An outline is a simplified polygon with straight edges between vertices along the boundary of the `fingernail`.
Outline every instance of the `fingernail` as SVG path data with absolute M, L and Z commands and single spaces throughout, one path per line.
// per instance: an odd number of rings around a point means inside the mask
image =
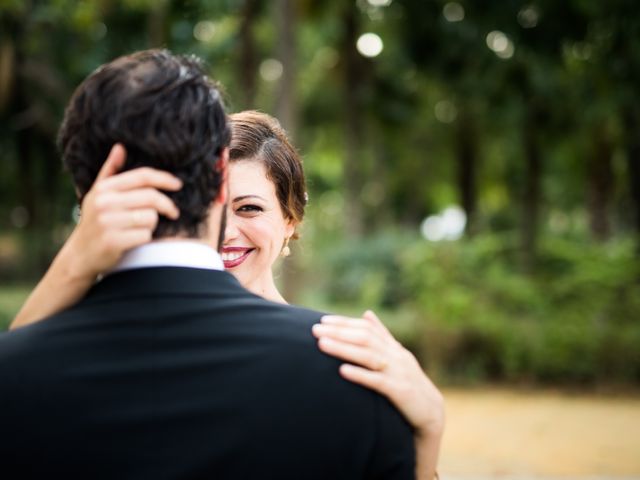
M 334 316 L 323 316 L 321 319 L 321 323 L 326 324 L 333 324 L 337 323 L 337 318 Z
M 352 365 L 348 364 L 341 364 L 339 368 L 339 370 L 343 373 L 347 374 L 353 371 L 354 369 L 354 367 Z
M 327 328 L 325 325 L 321 324 L 315 324 L 312 327 L 312 331 L 313 329 L 314 333 L 322 334 L 327 332 Z
M 320 348 L 327 348 L 331 346 L 334 343 L 333 340 L 327 337 L 320 337 L 318 341 Z

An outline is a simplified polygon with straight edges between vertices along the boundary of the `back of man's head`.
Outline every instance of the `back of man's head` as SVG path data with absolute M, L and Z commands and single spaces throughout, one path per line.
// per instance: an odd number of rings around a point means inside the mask
M 71 174 L 81 200 L 91 187 L 113 144 L 120 142 L 126 147 L 127 160 L 124 170 L 145 166 L 166 170 L 181 178 L 184 186 L 179 192 L 169 194 L 180 210 L 180 219 L 173 222 L 161 216 L 154 238 L 182 235 L 193 237 L 201 236 L 206 223 L 208 211 L 221 186 L 222 174 L 217 163 L 224 148 L 230 143 L 230 133 L 219 89 L 204 73 L 200 62 L 194 57 L 176 56 L 165 50 L 146 50 L 122 57 L 100 67 L 86 78 L 75 91 L 66 110 L 58 140 L 65 166 Z

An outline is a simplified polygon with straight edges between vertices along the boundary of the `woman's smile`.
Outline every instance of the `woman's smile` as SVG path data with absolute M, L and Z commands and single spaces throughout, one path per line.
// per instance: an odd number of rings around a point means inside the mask
M 245 261 L 248 257 L 255 249 L 246 247 L 223 247 L 221 255 L 224 265 L 225 269 L 230 269 L 235 267 L 239 265 Z

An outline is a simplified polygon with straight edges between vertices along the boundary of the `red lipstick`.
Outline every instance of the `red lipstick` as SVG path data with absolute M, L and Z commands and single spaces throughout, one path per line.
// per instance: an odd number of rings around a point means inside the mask
M 222 252 L 222 257 L 225 269 L 230 269 L 235 267 L 239 265 L 244 262 L 249 255 L 254 249 L 245 247 L 223 247 Z

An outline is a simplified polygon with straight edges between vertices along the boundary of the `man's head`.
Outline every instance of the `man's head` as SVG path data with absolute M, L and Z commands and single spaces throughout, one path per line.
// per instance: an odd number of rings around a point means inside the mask
M 178 192 L 168 193 L 180 210 L 180 218 L 173 222 L 161 216 L 154 238 L 177 236 L 202 237 L 206 232 L 209 208 L 219 194 L 223 180 L 222 155 L 230 140 L 230 132 L 218 87 L 204 73 L 197 58 L 176 56 L 165 50 L 148 50 L 119 58 L 99 68 L 83 81 L 73 94 L 65 113 L 58 140 L 65 166 L 71 174 L 81 200 L 91 187 L 113 144 L 120 142 L 126 147 L 127 160 L 124 170 L 145 166 L 166 170 L 183 180 L 183 188 Z

